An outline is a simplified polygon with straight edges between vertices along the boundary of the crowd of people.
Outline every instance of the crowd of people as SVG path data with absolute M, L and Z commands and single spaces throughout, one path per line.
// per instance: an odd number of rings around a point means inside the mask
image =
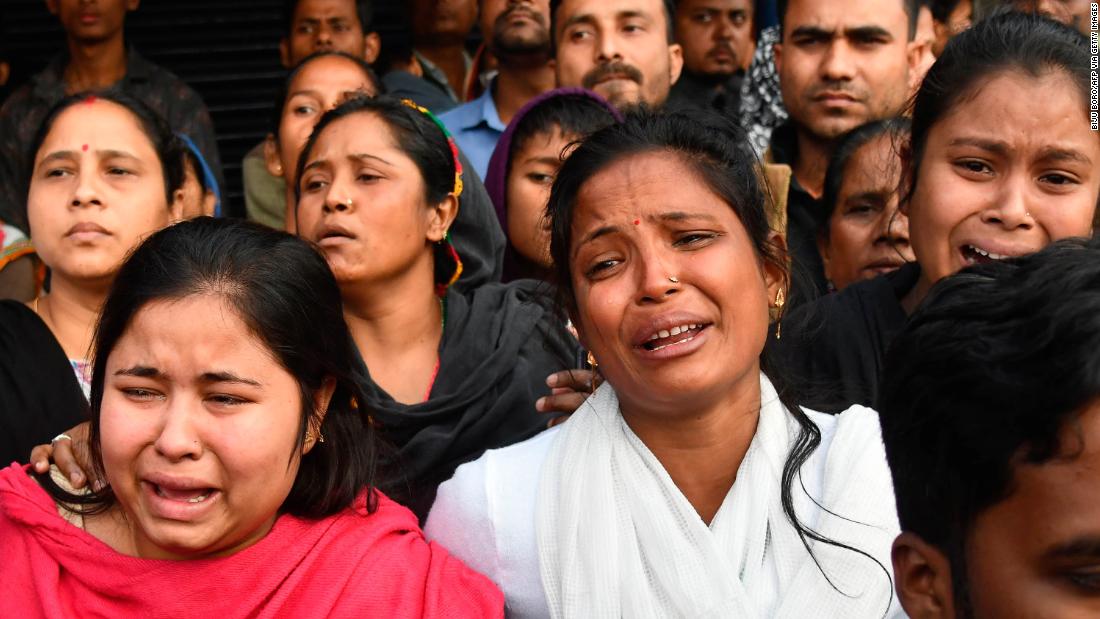
M 223 615 L 227 617 L 996 617 L 1083 616 L 1098 612 L 1100 526 L 1094 466 L 1100 453 L 1100 132 L 1090 131 L 1090 34 L 1095 35 L 1095 6 L 1081 0 L 416 0 L 384 6 L 401 27 L 379 28 L 380 0 L 287 0 L 279 51 L 285 71 L 268 134 L 242 161 L 246 219 L 227 217 L 215 128 L 198 94 L 126 43 L 124 23 L 136 0 L 47 0 L 66 32 L 67 46 L 45 69 L 9 93 L 0 111 L 0 453 L 0 615 L 26 617 Z M 10 74 L 0 46 L 0 87 Z

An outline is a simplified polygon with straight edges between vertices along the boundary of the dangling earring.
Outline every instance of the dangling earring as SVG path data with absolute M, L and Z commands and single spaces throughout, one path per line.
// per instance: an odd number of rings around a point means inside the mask
M 590 379 L 590 393 L 594 393 L 596 387 L 595 382 L 596 373 L 598 369 L 598 363 L 591 351 L 588 351 L 586 359 L 592 371 Z
M 783 312 L 783 308 L 785 304 L 785 295 L 784 290 L 781 286 L 778 291 L 775 301 L 775 306 L 777 309 L 777 319 L 776 338 L 777 340 L 781 339 L 781 323 Z

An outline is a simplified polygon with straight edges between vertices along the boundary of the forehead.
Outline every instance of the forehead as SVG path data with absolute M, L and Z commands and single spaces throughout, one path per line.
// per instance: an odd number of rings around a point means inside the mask
M 1087 104 L 1080 90 L 1063 71 L 1049 71 L 1037 77 L 1013 70 L 994 75 L 979 83 L 929 130 L 929 141 L 935 136 L 949 143 L 958 139 L 972 136 L 1004 143 L 1016 153 L 1033 154 L 1049 148 L 1065 148 L 1084 154 L 1094 162 L 1100 162 L 1100 134 L 1080 129 L 1088 126 L 1086 110 Z
M 1014 467 L 1011 494 L 1003 501 L 992 506 L 976 520 L 975 525 L 1001 529 L 1005 539 L 1014 539 L 1023 552 L 1039 553 L 1067 540 L 1079 537 L 1100 538 L 1100 400 L 1093 400 L 1077 418 L 1069 421 L 1059 434 L 1062 454 L 1046 462 L 1038 464 L 1019 463 Z
M 678 155 L 665 151 L 650 151 L 626 156 L 610 164 L 586 180 L 577 195 L 573 219 L 574 234 L 583 234 L 584 229 L 610 222 L 632 222 L 660 213 L 671 211 L 687 211 L 706 214 L 719 219 L 736 218 L 733 209 L 705 183 L 701 176 Z
M 677 14 L 687 13 L 693 11 L 706 9 L 720 11 L 728 11 L 741 10 L 749 13 L 753 13 L 753 4 L 751 0 L 682 0 L 676 4 L 676 10 Z
M 567 21 L 582 18 L 587 18 L 599 20 L 612 20 L 624 14 L 639 14 L 661 23 L 665 22 L 663 0 L 563 0 L 555 15 L 557 22 L 559 26 Z
M 845 166 L 842 186 L 846 189 L 856 189 L 869 186 L 889 186 L 893 189 L 897 188 L 897 178 L 900 173 L 900 158 L 894 138 L 889 134 L 884 134 L 875 137 L 855 151 L 851 156 Z
M 907 34 L 909 19 L 905 9 L 905 0 L 790 0 L 783 21 L 783 37 L 789 36 L 796 28 L 810 27 L 841 31 L 848 28 L 860 27 L 873 25 L 882 27 L 903 39 L 902 33 Z
M 55 119 L 44 141 L 40 152 L 51 146 L 70 147 L 77 142 L 88 145 L 90 150 L 116 149 L 128 151 L 135 154 L 139 151 L 153 153 L 154 147 L 139 121 L 127 108 L 113 102 L 101 99 L 97 99 L 91 102 L 79 102 L 62 111 Z
M 351 19 L 358 22 L 358 16 L 354 0 L 300 0 L 295 7 L 294 16 L 295 20 L 316 19 L 339 17 Z
M 300 68 L 291 85 L 290 93 L 301 90 L 309 90 L 316 91 L 321 94 L 335 97 L 349 91 L 363 90 L 373 94 L 373 90 L 367 75 L 358 64 L 349 59 L 338 56 L 326 56 L 313 60 Z
M 310 157 L 311 161 L 322 158 L 334 159 L 352 155 L 370 155 L 383 156 L 393 164 L 398 157 L 412 162 L 399 147 L 390 128 L 385 121 L 375 113 L 363 111 L 354 113 L 336 120 L 329 124 L 317 140 Z

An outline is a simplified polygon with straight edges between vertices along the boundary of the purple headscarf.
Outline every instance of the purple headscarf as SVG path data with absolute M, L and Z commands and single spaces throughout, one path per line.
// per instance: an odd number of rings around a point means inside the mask
M 618 122 L 622 122 L 623 117 L 612 105 L 594 92 L 581 88 L 570 87 L 550 90 L 534 98 L 524 105 L 514 116 L 499 139 L 491 157 L 484 182 L 502 228 L 507 235 L 507 214 L 506 203 L 508 170 L 512 152 L 514 133 L 522 119 L 533 109 L 549 99 L 565 96 L 581 96 L 589 98 L 604 106 Z M 510 250 L 505 257 L 505 282 L 509 279 L 508 275 Z

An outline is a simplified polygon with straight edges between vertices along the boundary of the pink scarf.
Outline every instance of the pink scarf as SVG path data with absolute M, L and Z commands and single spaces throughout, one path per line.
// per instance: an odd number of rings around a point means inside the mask
M 379 494 L 378 510 L 368 516 L 363 495 L 351 509 L 315 522 L 287 515 L 279 517 L 270 533 L 257 543 L 229 557 L 188 561 L 149 560 L 122 555 L 61 517 L 52 498 L 28 475 L 26 467 L 14 464 L 0 472 L 0 617 L 200 617 L 211 619 L 278 617 L 503 617 L 503 596 L 488 579 L 466 567 L 439 545 L 426 542 L 411 511 Z

